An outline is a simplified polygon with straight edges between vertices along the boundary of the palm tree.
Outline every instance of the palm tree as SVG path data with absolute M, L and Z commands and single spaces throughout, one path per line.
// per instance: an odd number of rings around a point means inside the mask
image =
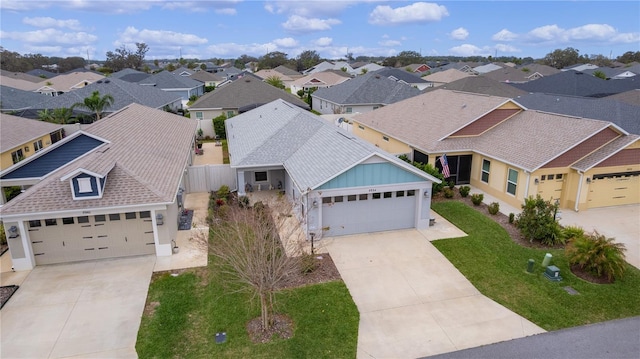
M 99 91 L 94 91 L 90 97 L 85 98 L 83 102 L 80 102 L 73 105 L 73 107 L 77 107 L 82 108 L 89 110 L 95 114 L 95 120 L 99 120 L 105 110 L 109 107 L 113 105 L 114 99 L 109 93 L 101 97 Z
M 38 117 L 39 119 L 47 122 L 63 124 L 69 123 L 71 118 L 73 114 L 73 107 L 71 108 L 56 108 L 51 111 L 47 109 L 38 112 Z
M 283 80 L 278 76 L 274 75 L 266 78 L 264 81 L 265 82 L 273 86 L 278 88 L 282 89 L 286 88 L 285 87 Z

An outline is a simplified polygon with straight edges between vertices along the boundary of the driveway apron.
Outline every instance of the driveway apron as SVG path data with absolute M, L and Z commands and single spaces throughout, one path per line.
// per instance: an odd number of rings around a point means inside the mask
M 129 258 L 123 258 L 36 267 L 28 276 L 17 291 L 1 311 L 1 339 L 0 358 L 137 358 L 135 344 L 156 256 L 142 256 Z
M 417 230 L 403 230 L 331 238 L 327 247 L 360 312 L 357 358 L 416 358 L 459 350 L 527 336 L 544 332 L 541 328 L 484 296 Z

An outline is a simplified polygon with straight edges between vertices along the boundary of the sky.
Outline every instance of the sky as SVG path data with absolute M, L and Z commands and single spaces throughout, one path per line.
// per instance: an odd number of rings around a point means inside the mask
M 217 58 L 230 59 L 245 55 L 259 57 L 278 50 L 292 59 L 307 49 L 315 51 L 323 58 L 332 59 L 344 58 L 347 53 L 357 56 L 393 56 L 402 51 L 414 51 L 426 56 L 509 56 L 541 58 L 556 49 L 574 48 L 587 55 L 599 54 L 614 58 L 628 51 L 640 51 L 640 1 L 442 1 L 438 2 L 365 0 L 359 1 L 324 0 L 306 1 L 265 1 L 233 0 L 216 1 L 94 0 L 0 0 L 0 44 L 4 49 L 22 54 L 38 54 L 61 57 L 78 56 L 91 60 L 104 60 L 107 52 L 124 46 L 133 51 L 137 42 L 149 45 L 146 60 L 187 58 L 208 59 Z

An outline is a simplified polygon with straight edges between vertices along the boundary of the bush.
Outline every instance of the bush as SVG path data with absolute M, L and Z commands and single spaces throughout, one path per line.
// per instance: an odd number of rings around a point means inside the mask
M 513 224 L 515 219 L 515 214 L 513 213 L 509 213 L 509 220 L 508 220 L 510 224 Z
M 447 187 L 443 189 L 443 191 L 445 198 L 449 198 L 449 199 L 454 197 L 454 193 L 453 189 Z
M 225 185 L 222 185 L 218 190 L 216 193 L 218 198 L 224 199 L 228 199 L 230 195 L 230 190 L 229 186 Z
M 318 268 L 319 264 L 316 259 L 314 254 L 308 253 L 304 253 L 301 257 L 300 263 L 301 267 L 300 269 L 302 274 L 307 274 L 311 273 L 316 269 Z
M 410 163 L 415 167 L 429 174 L 434 177 L 435 177 L 442 181 L 442 183 L 433 183 L 432 188 L 433 194 L 437 194 L 442 190 L 445 185 L 446 181 L 445 181 L 444 177 L 437 168 L 429 164 L 425 164 L 417 162 L 411 162 L 406 155 L 402 155 L 397 157 L 408 163 Z
M 448 181 L 448 187 L 453 190 L 455 187 L 455 182 L 453 181 Z
M 481 193 L 475 193 L 477 194 L 472 194 L 471 197 L 472 202 L 475 206 L 479 206 L 482 202 L 484 198 L 484 195 Z
M 562 232 L 563 238 L 568 242 L 572 240 L 584 237 L 585 233 L 583 229 L 581 227 L 575 226 L 568 226 L 564 228 L 563 227 Z
M 522 205 L 523 211 L 517 217 L 517 226 L 526 239 L 532 242 L 535 240 L 545 244 L 551 245 L 564 242 L 561 227 L 554 217 L 557 210 L 557 205 L 545 200 L 538 194 L 535 198 L 531 197 L 525 198 L 525 204 Z
M 499 203 L 497 202 L 492 202 L 492 203 L 488 205 L 488 211 L 491 215 L 495 215 L 498 213 L 499 209 Z
M 223 114 L 212 119 L 214 131 L 217 137 L 218 136 L 222 139 L 226 139 L 226 135 L 225 120 L 228 118 Z
M 459 188 L 459 192 L 462 197 L 467 197 L 469 193 L 471 188 L 468 186 L 462 186 Z
M 1 221 L 0 224 L 0 244 L 3 245 L 7 245 L 7 241 L 6 234 L 4 230 L 4 225 Z
M 238 198 L 238 204 L 241 208 L 245 208 L 249 206 L 250 201 L 248 197 L 246 196 L 242 196 Z
M 626 249 L 623 243 L 615 243 L 613 238 L 608 238 L 595 231 L 590 235 L 584 235 L 574 238 L 565 249 L 565 253 L 571 265 L 575 265 L 597 277 L 602 277 L 606 276 L 608 280 L 621 279 L 624 274 L 626 265 L 624 252 Z

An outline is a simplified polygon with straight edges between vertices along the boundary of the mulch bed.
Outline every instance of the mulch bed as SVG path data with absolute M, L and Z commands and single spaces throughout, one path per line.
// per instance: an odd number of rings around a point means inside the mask
M 328 253 L 321 254 L 316 254 L 313 259 L 316 268 L 308 273 L 304 273 L 301 271 L 297 271 L 288 276 L 285 282 L 281 287 L 281 289 L 294 288 L 308 285 L 328 282 L 338 280 L 342 280 L 341 276 L 332 259 Z
M 253 319 L 247 323 L 247 331 L 253 343 L 265 343 L 270 342 L 273 338 L 277 336 L 283 339 L 290 339 L 293 335 L 293 320 L 286 315 L 280 314 L 275 314 L 273 317 L 273 326 L 268 330 L 262 330 L 261 318 L 259 317 Z
M 11 297 L 17 290 L 20 287 L 15 285 L 10 285 L 8 286 L 4 286 L 0 287 L 0 309 L 6 304 Z

